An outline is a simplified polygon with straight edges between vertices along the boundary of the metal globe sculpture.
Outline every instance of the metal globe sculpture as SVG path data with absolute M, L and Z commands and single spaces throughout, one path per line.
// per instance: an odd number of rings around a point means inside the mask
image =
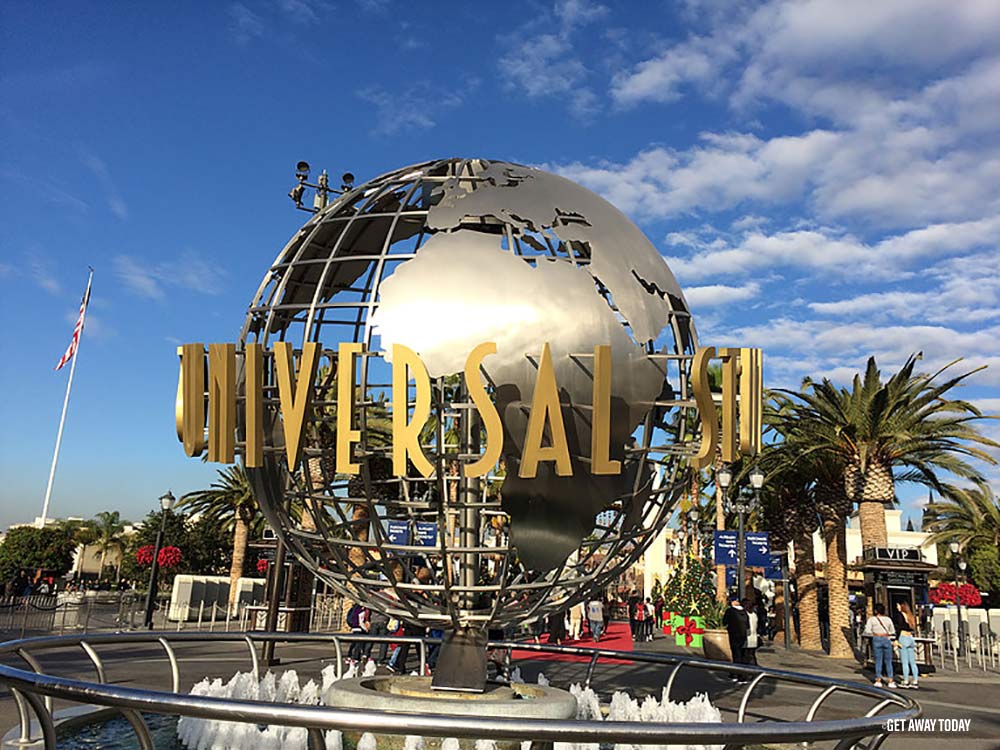
M 692 454 L 697 421 L 688 386 L 696 336 L 682 292 L 661 256 L 633 222 L 599 196 L 562 177 L 522 165 L 479 159 L 444 159 L 398 169 L 345 192 L 302 226 L 269 268 L 248 310 L 239 345 L 320 342 L 327 357 L 316 378 L 301 467 L 288 471 L 277 413 L 273 368 L 265 370 L 266 464 L 248 471 L 264 514 L 290 550 L 319 578 L 351 598 L 403 619 L 442 629 L 501 627 L 562 610 L 621 577 L 665 524 L 682 487 L 685 456 Z M 390 429 L 391 394 L 389 356 L 397 342 L 417 351 L 432 378 L 432 413 L 421 434 L 421 448 L 435 470 L 426 478 L 411 464 L 403 476 L 393 475 Z M 519 475 L 535 380 L 546 343 L 559 391 L 559 409 L 570 449 L 571 475 L 541 461 L 533 478 Z M 460 378 L 467 353 L 482 342 L 496 342 L 497 353 L 482 360 L 481 374 L 503 420 L 503 452 L 493 471 L 479 478 L 465 476 L 465 467 L 480 456 L 483 428 Z M 336 473 L 338 381 L 335 353 L 339 342 L 360 342 L 365 348 L 354 373 L 358 475 Z M 594 474 L 589 470 L 595 345 L 611 346 L 609 456 L 622 463 L 619 474 Z

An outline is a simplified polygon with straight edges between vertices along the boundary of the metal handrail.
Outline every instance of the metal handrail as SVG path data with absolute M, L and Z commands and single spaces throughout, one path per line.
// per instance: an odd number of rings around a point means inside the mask
M 386 713 L 378 711 L 284 704 L 189 695 L 71 679 L 0 665 L 0 681 L 28 703 L 38 716 L 45 738 L 51 735 L 52 717 L 37 696 L 118 708 L 130 720 L 142 745 L 146 739 L 133 720 L 144 712 L 229 721 L 273 724 L 307 728 L 311 747 L 319 747 L 320 729 L 353 730 L 442 737 L 514 739 L 544 741 L 656 744 L 684 743 L 741 745 L 769 741 L 803 742 L 828 739 L 853 740 L 884 734 L 885 722 L 919 717 L 921 709 L 913 699 L 886 690 L 835 679 L 672 655 L 526 643 L 494 642 L 489 647 L 580 656 L 601 659 L 675 665 L 674 676 L 680 667 L 754 676 L 753 685 L 765 678 L 852 693 L 878 702 L 859 718 L 822 721 L 775 721 L 752 723 L 688 723 L 666 724 L 607 721 L 578 721 Z M 151 643 L 163 647 L 165 642 L 211 642 L 278 643 L 314 643 L 347 641 L 434 642 L 427 638 L 373 637 L 362 634 L 215 633 L 142 632 L 93 635 L 86 638 L 89 644 Z M 80 645 L 81 638 L 48 636 L 0 643 L 0 655 Z M 747 690 L 741 704 L 741 720 L 751 691 Z M 899 708 L 891 714 L 879 713 L 891 705 Z

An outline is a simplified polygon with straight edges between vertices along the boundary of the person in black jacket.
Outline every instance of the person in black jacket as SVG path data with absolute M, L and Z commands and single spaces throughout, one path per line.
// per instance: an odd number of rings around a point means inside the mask
M 746 651 L 748 634 L 750 629 L 749 616 L 738 598 L 734 597 L 723 616 L 723 625 L 727 628 L 733 662 L 739 664 L 748 663 Z M 741 682 L 746 679 L 741 675 L 734 675 L 734 679 Z

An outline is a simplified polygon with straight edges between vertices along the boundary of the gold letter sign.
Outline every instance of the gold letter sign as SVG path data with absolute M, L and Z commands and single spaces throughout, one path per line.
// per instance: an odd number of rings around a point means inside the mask
M 393 469 L 395 476 L 407 476 L 407 456 L 411 458 L 418 471 L 425 477 L 430 477 L 434 471 L 434 465 L 427 459 L 420 446 L 420 433 L 430 414 L 431 401 L 429 377 L 425 366 L 414 350 L 400 344 L 394 344 L 392 358 L 393 397 L 392 420 L 393 444 Z M 415 383 L 415 397 L 412 421 L 408 421 L 408 370 L 412 373 Z
M 737 459 L 739 455 L 752 456 L 757 454 L 761 447 L 763 383 L 761 350 L 751 348 L 726 348 L 719 350 L 718 355 L 722 360 L 721 400 L 722 418 L 721 439 L 715 403 L 708 372 L 709 360 L 717 357 L 713 346 L 697 350 L 692 363 L 692 374 L 694 395 L 702 426 L 702 435 L 699 449 L 691 459 L 692 468 L 699 469 L 711 464 L 721 443 L 720 459 L 727 464 Z
M 318 362 L 319 345 L 315 342 L 308 342 L 304 344 L 300 360 L 297 379 L 293 386 L 292 377 L 295 371 L 292 345 L 287 342 L 277 342 L 274 347 L 274 351 L 280 406 L 283 421 L 286 453 L 289 471 L 295 471 L 301 457 L 302 439 L 305 427 L 305 419 L 310 407 L 313 390 L 313 383 Z
M 177 396 L 177 402 L 175 407 L 178 432 L 178 438 L 183 442 L 185 453 L 191 457 L 199 456 L 205 450 L 205 355 L 203 343 L 185 344 L 178 348 L 180 359 L 180 371 Z
M 518 475 L 522 478 L 532 478 L 536 477 L 538 464 L 542 461 L 554 461 L 557 476 L 568 476 L 572 475 L 572 469 L 567 439 L 563 422 L 557 384 L 555 378 L 549 344 L 545 342 L 536 378 L 532 403 Z M 550 425 L 551 444 L 546 447 L 541 446 L 546 423 Z
M 468 392 L 480 415 L 486 434 L 486 445 L 483 455 L 477 460 L 466 466 L 465 476 L 470 477 L 485 476 L 497 463 L 501 455 L 503 436 L 502 426 L 499 414 L 495 406 L 488 396 L 480 375 L 480 364 L 485 356 L 496 353 L 497 347 L 494 342 L 485 342 L 476 346 L 468 356 L 465 366 L 465 381 Z

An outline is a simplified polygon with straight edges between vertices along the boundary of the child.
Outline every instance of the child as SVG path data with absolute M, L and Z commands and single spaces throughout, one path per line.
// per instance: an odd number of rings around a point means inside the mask
M 902 680 L 899 687 L 918 689 L 919 673 L 915 657 L 916 644 L 910 624 L 903 624 L 900 629 L 897 643 L 899 647 L 902 670 Z

